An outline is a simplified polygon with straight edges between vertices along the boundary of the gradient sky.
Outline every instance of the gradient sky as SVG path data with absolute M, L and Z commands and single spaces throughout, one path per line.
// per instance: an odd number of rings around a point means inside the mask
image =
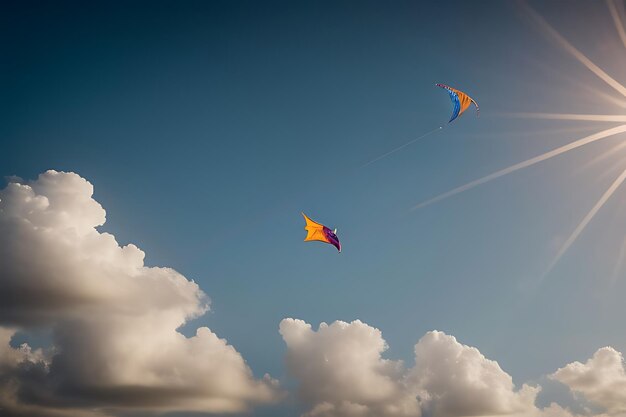
M 95 197 L 107 211 L 107 222 L 101 229 L 113 233 L 122 244 L 135 243 L 147 253 L 147 265 L 172 267 L 199 284 L 212 300 L 212 311 L 184 328 L 185 334 L 204 324 L 236 346 L 258 377 L 267 372 L 289 386 L 284 360 L 285 346 L 278 332 L 279 321 L 289 316 L 313 323 L 359 319 L 381 330 L 390 347 L 385 356 L 411 362 L 413 345 L 429 329 L 443 330 L 498 362 L 519 383 L 536 380 L 571 361 L 586 359 L 605 344 L 626 351 L 625 313 L 626 267 L 615 270 L 626 226 L 624 189 L 618 191 L 544 280 L 539 278 L 566 238 L 626 166 L 626 150 L 593 160 L 626 138 L 625 134 L 566 154 L 412 212 L 411 206 L 469 181 L 614 125 L 609 123 L 532 120 L 509 117 L 510 112 L 624 114 L 624 109 L 594 93 L 594 89 L 617 99 L 621 96 L 543 34 L 517 2 L 380 2 L 359 0 L 304 2 L 75 2 L 17 2 L 3 5 L 0 14 L 1 72 L 0 174 L 32 179 L 47 169 L 74 171 L 95 185 Z M 557 30 L 614 78 L 626 82 L 626 53 L 604 2 L 530 2 Z M 440 81 L 470 93 L 482 107 L 479 119 L 471 109 L 447 128 L 365 168 L 364 163 L 447 122 L 451 110 L 447 93 L 433 85 Z M 301 212 L 338 230 L 344 252 L 316 242 L 305 243 Z M 293 404 L 281 405 L 267 412 L 274 416 L 293 415 Z

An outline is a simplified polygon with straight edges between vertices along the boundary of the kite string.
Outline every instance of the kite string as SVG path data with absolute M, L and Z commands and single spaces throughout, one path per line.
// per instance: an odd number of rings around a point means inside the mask
M 402 145 L 389 151 L 386 153 L 368 162 L 361 166 L 361 168 L 365 167 L 386 157 L 410 145 L 415 142 L 428 136 L 443 129 L 444 126 L 437 127 L 437 128 L 425 133 L 422 135 L 409 141 Z

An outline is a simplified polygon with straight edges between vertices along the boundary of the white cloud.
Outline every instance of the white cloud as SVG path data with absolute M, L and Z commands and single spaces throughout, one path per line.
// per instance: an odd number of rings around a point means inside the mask
M 558 370 L 550 377 L 566 385 L 575 393 L 582 396 L 592 403 L 606 410 L 607 415 L 614 416 L 626 416 L 626 371 L 622 354 L 611 347 L 600 348 L 586 363 L 573 362 Z
M 312 407 L 307 416 L 325 417 L 336 416 L 419 416 L 419 405 L 412 390 L 407 386 L 404 376 L 404 368 L 402 362 L 383 359 L 381 355 L 387 348 L 380 331 L 357 320 L 351 323 L 337 321 L 329 325 L 322 323 L 317 331 L 313 330 L 310 325 L 300 320 L 284 319 L 280 324 L 280 332 L 287 345 L 287 364 L 290 371 L 300 382 L 300 397 Z
M 280 332 L 287 346 L 287 366 L 300 385 L 299 395 L 308 408 L 305 417 L 441 417 L 484 416 L 547 417 L 572 417 L 570 412 L 555 403 L 541 410 L 534 405 L 539 388 L 526 385 L 517 390 L 510 376 L 500 368 L 497 362 L 487 359 L 475 348 L 460 344 L 455 338 L 438 331 L 428 332 L 415 346 L 415 366 L 407 369 L 402 362 L 382 358 L 387 346 L 380 331 L 357 320 L 351 323 L 337 321 L 329 325 L 322 322 L 317 332 L 302 320 L 284 319 L 280 325 Z
M 475 348 L 460 344 L 454 337 L 437 331 L 430 331 L 415 346 L 415 366 L 410 372 L 411 378 L 419 389 L 427 393 L 424 403 L 424 408 L 429 410 L 431 414 L 444 417 L 467 415 L 507 415 L 526 412 L 533 409 L 536 396 L 540 389 L 523 384 L 521 389 L 516 391 L 511 377 L 501 369 L 497 362 L 487 359 Z
M 143 263 L 144 253 L 133 244 L 120 247 L 112 235 L 100 232 L 95 228 L 105 222 L 105 210 L 92 198 L 93 186 L 77 174 L 48 171 L 29 184 L 13 182 L 0 192 L 0 326 L 0 361 L 0 407 L 11 408 L 13 413 L 45 415 L 72 409 L 76 415 L 89 415 L 94 408 L 157 411 L 181 410 L 215 412 L 239 412 L 258 404 L 272 402 L 281 397 L 276 382 L 267 376 L 261 380 L 255 379 L 239 352 L 206 328 L 199 328 L 195 336 L 187 338 L 175 330 L 186 322 L 208 311 L 208 299 L 196 284 L 170 268 L 146 267 Z M 12 328 L 26 331 L 34 327 L 51 329 L 55 343 L 47 354 L 9 347 Z

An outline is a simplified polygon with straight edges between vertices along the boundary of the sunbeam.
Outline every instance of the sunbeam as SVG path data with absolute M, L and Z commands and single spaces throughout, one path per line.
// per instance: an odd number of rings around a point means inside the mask
M 626 178 L 626 168 L 611 185 L 594 206 L 578 225 L 560 249 L 557 254 L 550 263 L 543 275 L 544 278 L 554 267 L 575 241 L 589 223 L 622 183 L 623 183 Z
M 503 176 L 546 160 L 585 145 L 617 134 L 626 132 L 626 125 L 621 125 L 616 127 L 598 132 L 580 139 L 568 144 L 555 149 L 498 171 L 473 181 L 430 199 L 413 207 L 411 210 L 415 210 L 426 206 L 470 189 Z
M 535 66 L 543 70 L 552 74 L 562 82 L 566 82 L 572 85 L 575 91 L 579 96 L 582 89 L 600 99 L 608 102 L 621 108 L 626 108 L 626 100 L 612 94 L 605 92 L 582 81 L 578 78 L 571 75 L 550 65 L 543 60 L 531 57 L 525 58 Z
M 589 168 L 594 165 L 600 162 L 605 160 L 611 156 L 615 154 L 622 149 L 626 148 L 626 141 L 617 144 L 611 147 L 611 148 L 604 152 L 589 160 L 579 167 L 579 170 L 582 171 Z M 624 164 L 621 161 L 620 164 Z
M 621 94 L 626 97 L 626 87 L 610 76 L 588 58 L 571 44 L 538 13 L 530 6 L 525 2 L 519 2 L 525 10 L 544 31 L 559 45 L 601 79 Z
M 578 88 L 583 89 L 590 93 L 615 105 L 622 108 L 626 108 L 626 101 L 616 96 L 611 95 L 589 85 L 585 84 L 580 84 Z
M 626 34 L 621 16 L 614 1 L 612 0 L 607 0 L 607 4 L 615 26 L 621 40 L 626 48 Z
M 530 137 L 535 138 L 538 136 L 547 136 L 568 133 L 576 133 L 594 131 L 598 130 L 596 126 L 582 126 L 572 126 L 556 128 L 549 128 L 533 130 L 526 128 L 526 130 L 512 131 L 507 132 L 508 135 L 519 137 Z M 504 136 L 502 132 L 486 132 L 484 133 L 473 133 L 463 134 L 463 138 L 489 138 L 494 137 L 501 138 Z
M 522 118 L 542 119 L 549 120 L 564 120 L 587 121 L 592 121 L 611 122 L 622 123 L 626 122 L 626 115 L 609 115 L 587 114 L 554 113 L 524 112 L 515 112 L 513 113 L 504 113 L 503 116 Z

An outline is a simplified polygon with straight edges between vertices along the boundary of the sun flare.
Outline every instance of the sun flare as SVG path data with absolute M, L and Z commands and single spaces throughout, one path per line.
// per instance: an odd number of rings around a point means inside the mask
M 489 174 L 431 198 L 414 206 L 411 210 L 415 210 L 448 198 L 486 183 L 594 142 L 621 134 L 626 133 L 626 124 L 621 124 L 615 127 L 599 131 L 547 152 Z M 575 47 L 553 27 L 535 10 L 525 2 L 521 2 L 522 8 L 545 36 L 583 65 L 599 78 L 621 95 L 616 97 L 601 92 L 602 96 L 609 96 L 614 104 L 622 106 L 623 100 L 621 96 L 626 97 L 626 88 Z M 580 222 L 561 246 L 549 264 L 542 277 L 546 276 L 552 270 L 605 204 L 615 193 L 626 179 L 626 169 L 624 169 Z M 600 122 L 615 123 L 626 123 L 626 115 L 614 114 L 590 114 L 522 112 L 504 114 L 503 116 L 521 118 L 551 120 Z M 607 5 L 617 32 L 622 42 L 626 48 L 626 33 L 623 20 L 624 11 L 623 4 L 611 0 L 607 0 Z M 619 144 L 590 162 L 602 159 L 623 148 L 623 144 Z M 620 259 L 616 264 L 616 268 L 620 267 L 624 256 L 620 254 Z

